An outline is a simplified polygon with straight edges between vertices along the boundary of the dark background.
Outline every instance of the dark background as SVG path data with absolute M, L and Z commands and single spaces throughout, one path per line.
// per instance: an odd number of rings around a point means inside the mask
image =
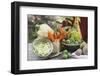
M 81 20 L 80 27 L 83 39 L 84 40 L 87 42 L 88 40 L 88 18 L 86 17 L 81 17 Z

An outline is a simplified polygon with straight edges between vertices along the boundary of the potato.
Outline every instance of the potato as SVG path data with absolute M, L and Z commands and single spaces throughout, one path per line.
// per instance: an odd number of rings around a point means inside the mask
M 79 56 L 80 55 L 82 54 L 82 48 L 81 50 L 80 48 L 76 50 L 75 53 L 75 54 Z
M 82 49 L 87 43 L 85 41 L 80 44 L 80 48 Z
M 88 54 L 88 46 L 86 44 L 83 48 L 83 54 L 86 55 Z

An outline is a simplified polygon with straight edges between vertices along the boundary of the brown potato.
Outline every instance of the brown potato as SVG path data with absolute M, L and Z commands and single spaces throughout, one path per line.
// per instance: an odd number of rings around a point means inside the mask
M 81 43 L 80 46 L 81 49 L 86 45 L 88 44 L 84 41 L 84 42 Z
M 80 55 L 82 54 L 82 48 L 81 50 L 80 48 L 76 50 L 75 53 L 75 54 L 79 56 Z
M 88 54 L 88 46 L 86 44 L 83 48 L 83 54 L 86 55 Z

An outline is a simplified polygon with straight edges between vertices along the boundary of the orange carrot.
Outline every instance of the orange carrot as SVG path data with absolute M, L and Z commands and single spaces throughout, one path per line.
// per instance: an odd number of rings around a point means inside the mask
M 60 37 L 60 33 L 58 31 L 57 33 L 57 39 L 61 38 Z
M 48 32 L 48 38 L 52 41 L 54 41 L 54 38 L 52 33 L 50 32 Z
M 57 39 L 57 35 L 58 34 L 54 33 L 54 38 Z
M 48 38 L 52 41 L 59 41 L 65 38 L 68 34 L 69 33 L 65 31 L 64 28 L 59 28 L 59 32 L 56 33 L 48 32 Z
M 63 28 L 59 28 L 60 34 L 60 40 L 64 39 L 65 35 L 66 37 L 66 32 Z

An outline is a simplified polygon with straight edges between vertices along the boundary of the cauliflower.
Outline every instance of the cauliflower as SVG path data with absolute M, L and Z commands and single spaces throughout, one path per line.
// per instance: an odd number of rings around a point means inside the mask
M 41 24 L 39 29 L 37 33 L 39 37 L 40 36 L 43 37 L 48 37 L 48 31 L 49 31 L 53 33 L 55 32 L 53 30 L 49 25 L 45 24 Z

